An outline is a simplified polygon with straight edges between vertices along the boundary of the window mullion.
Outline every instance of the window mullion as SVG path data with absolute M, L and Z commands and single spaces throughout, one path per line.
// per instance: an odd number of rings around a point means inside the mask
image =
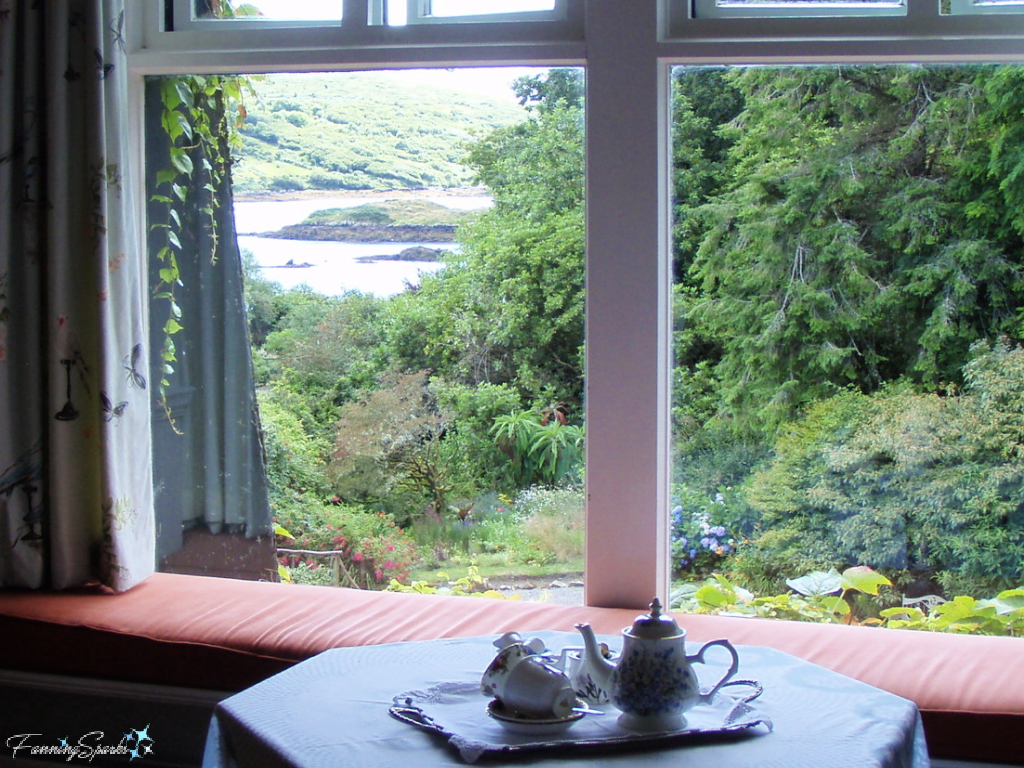
M 588 72 L 587 77 L 587 355 L 586 385 L 587 429 L 587 501 L 586 602 L 595 606 L 643 607 L 657 594 L 664 602 L 668 586 L 667 495 L 669 373 L 668 326 L 669 295 L 667 217 L 667 69 L 658 62 L 656 41 L 657 15 L 653 4 L 629 4 L 616 0 L 591 0 L 587 5 Z M 630 109 L 621 108 L 627 93 Z

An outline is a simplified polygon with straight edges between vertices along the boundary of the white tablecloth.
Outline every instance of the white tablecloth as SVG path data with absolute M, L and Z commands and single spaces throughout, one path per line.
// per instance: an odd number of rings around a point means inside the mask
M 442 736 L 425 732 L 388 715 L 395 695 L 452 682 L 477 680 L 494 653 L 490 638 L 469 638 L 338 649 L 321 654 L 218 704 L 211 721 L 203 768 L 315 768 L 427 768 L 464 764 L 459 754 Z M 929 768 L 920 717 L 913 703 L 770 648 L 739 645 L 740 668 L 737 677 L 757 679 L 765 691 L 752 705 L 771 719 L 773 730 L 758 726 L 740 735 L 631 748 L 571 750 L 511 755 L 483 755 L 479 764 L 520 764 L 535 767 L 679 765 L 688 768 Z M 550 649 L 580 644 L 577 634 L 540 632 Z M 720 674 L 716 653 L 709 652 L 707 671 L 697 665 L 698 677 L 710 680 Z M 487 700 L 480 696 L 481 727 L 492 728 L 498 740 L 505 732 L 484 713 Z M 618 638 L 607 638 L 614 649 L 620 647 Z

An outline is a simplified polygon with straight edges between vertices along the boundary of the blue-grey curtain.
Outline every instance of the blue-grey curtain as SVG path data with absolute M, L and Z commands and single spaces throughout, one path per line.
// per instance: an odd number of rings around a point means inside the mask
M 159 558 L 172 554 L 184 544 L 183 532 L 191 529 L 242 535 L 250 539 L 273 538 L 250 346 L 241 260 L 235 233 L 230 168 L 226 117 L 227 105 L 215 99 L 206 116 L 220 145 L 209 155 L 196 141 L 189 152 L 194 170 L 186 200 L 175 202 L 181 248 L 176 261 L 183 287 L 176 297 L 182 329 L 173 336 L 177 356 L 166 393 L 169 414 L 154 393 L 154 485 L 156 490 L 157 548 Z M 146 84 L 146 148 L 149 221 L 169 221 L 167 202 L 160 196 L 159 169 L 170 166 L 170 142 L 162 123 L 161 87 L 167 80 L 153 77 Z M 164 341 L 163 322 L 169 317 L 167 301 L 156 297 L 152 302 L 151 363 L 155 370 Z M 153 257 L 150 264 L 151 284 L 159 284 L 162 262 Z M 151 231 L 150 253 L 157 253 L 164 235 L 158 228 Z M 215 211 L 217 237 L 213 237 L 208 211 Z M 216 176 L 206 169 L 219 165 Z
M 150 435 L 146 260 L 138 232 L 140 193 L 129 166 L 123 0 L 0 0 L 0 585 L 64 588 L 96 582 L 123 591 L 145 579 L 155 567 Z

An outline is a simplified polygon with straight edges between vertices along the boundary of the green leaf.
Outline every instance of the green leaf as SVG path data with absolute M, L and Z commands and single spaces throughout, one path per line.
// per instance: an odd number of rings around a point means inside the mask
M 163 327 L 164 332 L 169 335 L 174 334 L 178 332 L 184 328 L 175 319 L 171 318 L 166 321 Z
M 819 604 L 826 610 L 833 614 L 845 617 L 851 613 L 851 607 L 846 600 L 839 596 L 827 596 L 820 599 Z
M 175 184 L 171 186 L 174 194 L 179 200 L 184 202 L 187 195 L 187 191 L 186 187 L 179 185 Z
M 178 171 L 174 169 L 165 169 L 158 171 L 156 178 L 157 185 L 159 186 L 165 183 L 173 183 L 175 179 L 177 179 L 179 175 Z
M 180 217 L 177 211 L 173 207 L 169 211 L 170 218 L 174 220 L 173 221 L 179 230 L 181 227 L 181 222 Z
M 787 579 L 786 583 L 792 589 L 802 595 L 809 596 L 830 595 L 842 590 L 842 577 L 834 568 L 827 572 L 815 571 L 795 579 Z
M 995 606 L 999 614 L 1008 614 L 1012 612 L 1024 609 L 1024 588 L 1017 588 L 1000 592 L 995 599 Z
M 180 101 L 179 103 L 183 103 L 191 108 L 194 102 L 193 94 L 192 90 L 183 78 L 177 78 L 173 81 L 175 92 Z
M 166 283 L 173 283 L 178 277 L 178 271 L 174 268 L 165 267 L 159 270 L 159 275 L 161 280 Z
M 193 138 L 193 130 L 189 121 L 185 115 L 180 112 L 175 112 L 178 124 L 183 132 L 191 142 Z
M 188 176 L 192 175 L 194 168 L 192 160 L 186 152 L 178 148 L 172 148 L 170 153 L 172 164 L 179 172 Z
M 925 613 L 920 609 L 915 607 L 895 607 L 886 609 L 879 612 L 880 616 L 887 619 L 891 619 L 899 617 L 904 617 L 908 620 L 913 621 L 925 621 L 927 617 Z
M 881 585 L 891 586 L 892 582 L 887 578 L 867 566 L 857 566 L 846 569 L 841 576 L 843 590 L 854 590 L 877 596 Z
M 720 586 L 708 584 L 703 586 L 694 594 L 701 607 L 720 608 L 732 604 L 733 600 Z

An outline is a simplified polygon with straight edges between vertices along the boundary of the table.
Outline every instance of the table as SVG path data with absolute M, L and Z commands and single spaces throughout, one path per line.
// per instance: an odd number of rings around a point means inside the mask
M 214 712 L 207 739 L 204 768 L 318 768 L 413 768 L 464 765 L 458 753 L 440 737 L 391 718 L 388 711 L 396 695 L 454 681 L 476 682 L 495 652 L 490 637 L 453 639 L 336 649 L 320 654 L 219 703 Z M 929 762 L 917 706 L 909 701 L 770 648 L 737 645 L 740 661 L 739 677 L 757 679 L 765 691 L 752 705 L 772 719 L 772 732 L 761 725 L 741 735 L 640 748 L 580 752 L 572 750 L 502 756 L 484 755 L 479 765 L 514 764 L 568 768 L 599 763 L 603 766 L 679 765 L 688 768 L 859 768 L 928 768 Z M 537 632 L 550 649 L 579 644 L 579 636 L 573 633 Z M 710 652 L 706 671 L 697 665 L 698 676 L 710 680 L 721 668 Z M 605 638 L 614 650 L 621 647 L 620 638 Z M 480 696 L 481 718 L 487 702 Z M 690 654 L 699 647 L 690 643 Z

